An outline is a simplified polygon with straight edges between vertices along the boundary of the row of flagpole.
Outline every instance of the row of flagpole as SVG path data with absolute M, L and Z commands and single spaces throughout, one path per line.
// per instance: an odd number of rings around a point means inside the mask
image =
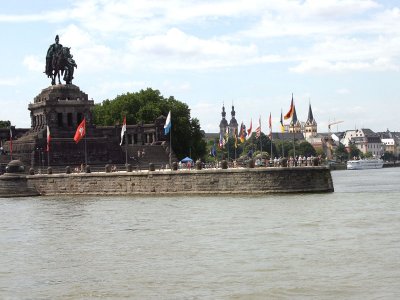
M 295 157 L 295 132 L 294 127 L 297 120 L 294 120 L 295 115 L 294 114 L 295 109 L 293 97 L 293 93 L 292 95 L 291 104 L 288 112 L 284 116 L 281 109 L 280 124 L 282 134 L 285 130 L 283 120 L 291 119 L 293 136 L 293 154 Z M 221 131 L 220 136 L 219 144 L 220 148 L 224 148 L 225 144 L 226 144 L 229 137 L 229 127 L 226 128 L 225 136 L 222 135 Z M 273 153 L 272 144 L 273 137 L 272 134 L 272 115 L 270 112 L 269 119 L 269 136 L 271 141 L 271 145 L 270 154 L 272 158 L 272 151 Z M 260 138 L 260 151 L 262 154 L 261 127 L 261 115 L 259 121 L 259 125 L 256 129 L 256 139 Z M 240 132 L 239 136 L 242 143 L 245 139 L 243 121 L 240 127 Z M 252 134 L 252 120 L 251 118 L 249 128 L 247 131 L 247 138 L 250 138 Z M 235 140 L 235 159 L 236 157 L 237 139 L 236 128 L 233 135 Z M 282 143 L 282 158 L 284 155 L 284 143 Z M 228 161 L 229 159 L 229 150 L 228 152 Z M 211 152 L 213 152 L 213 148 Z
M 77 128 L 73 139 L 77 145 L 83 137 L 84 140 L 84 145 L 85 165 L 87 165 L 87 151 L 86 130 L 86 119 L 84 118 L 81 122 Z M 172 125 L 171 118 L 171 111 L 169 111 L 164 128 L 164 132 L 166 136 L 170 132 L 169 161 L 171 167 L 171 157 L 172 133 L 171 129 Z M 46 140 L 47 144 L 46 147 L 48 166 L 50 165 L 50 149 L 51 135 L 49 126 L 47 124 L 46 129 Z M 11 125 L 10 128 L 10 134 L 9 132 L 10 137 L 9 142 L 10 160 L 13 160 L 13 135 Z M 122 146 L 124 137 L 126 132 L 126 116 L 124 116 L 123 123 L 121 130 L 121 139 L 120 146 Z M 128 162 L 128 142 L 129 141 L 125 140 L 125 164 L 129 163 Z

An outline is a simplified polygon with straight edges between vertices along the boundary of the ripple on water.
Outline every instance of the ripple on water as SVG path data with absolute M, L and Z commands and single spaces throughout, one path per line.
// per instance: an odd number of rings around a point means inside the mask
M 336 193 L 324 194 L 247 196 L 189 197 L 55 197 L 12 199 L 0 199 L 0 239 L 0 299 L 23 299 L 29 298 L 50 299 L 109 298 L 160 299 L 352 299 L 371 298 L 394 299 L 400 294 L 400 235 L 400 206 L 399 169 L 354 173 L 345 171 L 332 173 Z

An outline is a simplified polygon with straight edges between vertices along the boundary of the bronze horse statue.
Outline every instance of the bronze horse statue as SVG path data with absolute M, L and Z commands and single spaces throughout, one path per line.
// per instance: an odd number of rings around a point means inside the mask
M 70 47 L 62 47 L 60 50 L 53 54 L 51 62 L 51 68 L 47 74 L 52 79 L 51 84 L 54 85 L 56 84 L 56 78 L 58 75 L 58 84 L 61 84 L 60 78 L 60 74 L 64 76 L 63 79 L 67 84 L 72 84 L 73 75 L 74 71 L 74 68 L 77 68 L 77 64 L 70 53 Z

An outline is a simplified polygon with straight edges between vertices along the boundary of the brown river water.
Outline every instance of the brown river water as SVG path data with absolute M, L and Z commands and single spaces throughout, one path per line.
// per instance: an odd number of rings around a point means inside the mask
M 0 199 L 0 299 L 400 299 L 400 167 L 377 170 L 347 171 L 332 171 L 335 193 L 321 194 L 270 195 L 251 197 L 247 196 L 111 197 L 49 197 Z

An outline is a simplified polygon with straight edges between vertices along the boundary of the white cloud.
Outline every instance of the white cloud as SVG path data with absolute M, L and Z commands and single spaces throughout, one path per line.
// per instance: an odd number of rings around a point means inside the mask
M 16 78 L 0 78 L 0 86 L 16 86 L 21 83 L 21 79 L 18 77 L 14 77 Z
M 351 93 L 349 89 L 345 88 L 341 88 L 343 89 L 338 89 L 336 92 L 337 94 L 342 95 L 346 95 Z
M 39 58 L 38 56 L 32 55 L 27 55 L 23 60 L 23 65 L 24 65 L 31 71 L 42 71 L 43 73 L 45 66 L 43 60 L 43 58 Z
M 97 102 L 100 102 L 105 99 L 112 99 L 121 94 L 135 90 L 147 87 L 146 83 L 142 81 L 113 81 L 97 82 L 96 80 L 96 85 L 87 87 L 87 91 L 89 95 L 96 95 L 97 99 L 93 99 Z
M 259 57 L 258 50 L 254 44 L 244 46 L 231 44 L 222 40 L 214 39 L 202 39 L 187 34 L 176 28 L 168 30 L 165 35 L 150 36 L 142 38 L 133 39 L 130 44 L 132 50 L 136 56 L 142 57 L 146 57 L 151 65 L 155 67 L 178 69 L 199 69 L 225 67 L 247 64 L 257 58 L 258 60 L 277 59 L 273 57 Z

